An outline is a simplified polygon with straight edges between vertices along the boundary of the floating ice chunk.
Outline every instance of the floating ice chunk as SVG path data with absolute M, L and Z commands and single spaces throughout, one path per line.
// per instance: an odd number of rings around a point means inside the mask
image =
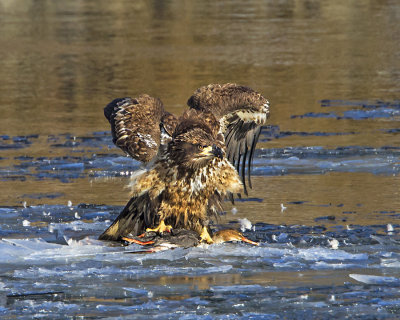
M 352 263 L 345 263 L 341 262 L 339 263 L 335 263 L 323 261 L 316 261 L 314 265 L 310 268 L 317 270 L 334 269 L 347 269 L 360 267 L 362 266 L 361 262 L 360 264 Z
M 239 292 L 243 293 L 244 292 L 248 293 L 249 292 L 261 292 L 269 288 L 265 288 L 265 287 L 258 284 L 254 284 L 250 285 L 231 285 L 217 286 L 213 286 L 209 289 L 214 292 L 221 292 L 225 293 L 230 292 L 238 293 Z
M 398 299 L 394 299 L 390 300 L 386 300 L 382 301 L 382 300 L 378 302 L 378 305 L 383 306 L 394 306 L 398 307 L 400 304 L 400 300 Z
M 131 288 L 125 287 L 123 289 L 127 291 L 136 295 L 140 295 L 140 296 L 144 295 L 148 295 L 148 291 L 144 289 L 135 288 Z
M 104 228 L 104 223 L 102 222 L 85 222 L 81 220 L 76 220 L 71 222 L 65 223 L 50 223 L 49 226 L 50 227 L 54 230 L 58 230 L 62 232 L 62 231 L 67 230 L 103 230 Z
M 400 279 L 395 277 L 377 276 L 373 275 L 353 274 L 349 274 L 349 277 L 357 281 L 367 284 L 386 285 L 384 284 L 392 285 L 397 284 L 395 285 L 400 285 Z
M 281 242 L 286 242 L 288 238 L 288 234 L 281 232 L 283 233 L 278 234 L 280 235 L 276 238 L 276 241 Z
M 244 232 L 246 230 L 251 230 L 252 226 L 252 223 L 246 218 L 242 219 L 238 219 L 239 222 L 241 226 L 240 227 L 241 231 Z
M 235 215 L 238 211 L 236 207 L 233 207 L 231 210 L 232 214 Z
M 393 224 L 387 224 L 387 231 L 390 233 L 394 231 L 394 229 L 392 225 Z
M 18 211 L 12 208 L 0 208 L 0 217 L 3 219 L 8 218 L 12 218 L 18 215 Z
M 22 225 L 25 227 L 30 226 L 31 222 L 30 224 L 30 221 L 26 220 L 23 220 Z
M 50 244 L 41 239 L 2 239 L 0 242 L 0 254 L 2 263 L 14 263 L 25 260 L 31 254 L 37 252 L 42 252 L 48 249 L 53 248 L 59 248 L 59 245 Z
M 67 206 L 70 207 L 72 207 L 72 201 L 70 200 L 68 200 Z
M 317 261 L 324 260 L 328 261 L 337 260 L 367 260 L 369 255 L 362 253 L 354 253 L 356 254 L 349 253 L 343 250 L 336 250 L 334 254 L 332 250 L 333 249 L 329 249 L 320 247 L 308 249 L 299 249 L 298 253 L 299 257 L 303 258 L 304 260 L 313 261 Z
M 25 200 L 23 203 L 23 207 L 26 208 L 27 208 L 27 202 Z
M 330 239 L 332 240 L 328 240 L 329 245 L 333 248 L 331 249 L 337 250 L 339 246 L 339 241 L 335 239 Z
M 278 268 L 291 269 L 300 270 L 306 267 L 307 266 L 303 263 L 298 262 L 300 261 L 284 261 L 284 260 L 280 262 L 277 262 L 273 264 L 274 268 Z M 286 259 L 290 259 L 292 258 L 288 258 Z
M 77 213 L 79 212 L 75 212 L 75 218 L 77 219 L 81 219 L 81 216 Z
M 236 308 L 240 307 L 244 307 L 245 306 L 244 303 L 238 303 L 240 304 L 235 304 L 232 306 Z
M 400 268 L 400 261 L 397 259 L 382 259 L 381 261 L 381 265 L 385 267 L 392 268 Z

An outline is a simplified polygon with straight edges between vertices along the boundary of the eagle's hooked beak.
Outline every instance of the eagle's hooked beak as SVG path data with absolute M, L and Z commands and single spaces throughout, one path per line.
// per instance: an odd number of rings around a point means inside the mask
M 222 159 L 223 159 L 224 154 L 221 148 L 218 147 L 214 144 L 212 147 L 212 152 L 214 156 L 219 158 Z
M 217 157 L 221 159 L 223 159 L 224 154 L 221 148 L 220 148 L 215 145 L 211 146 L 208 146 L 203 148 L 203 149 L 200 153 L 201 156 L 206 157 Z

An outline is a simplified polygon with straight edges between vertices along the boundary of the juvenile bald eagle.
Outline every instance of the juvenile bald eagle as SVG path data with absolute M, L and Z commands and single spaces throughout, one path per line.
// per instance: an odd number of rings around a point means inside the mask
M 137 98 L 125 98 L 115 99 L 105 107 L 104 112 L 110 123 L 114 143 L 135 159 L 148 165 L 145 171 L 133 177 L 132 190 L 132 197 L 121 213 L 108 229 L 99 238 L 103 240 L 118 240 L 129 234 L 136 236 L 146 231 L 165 232 L 173 227 L 196 231 L 204 242 L 213 243 L 208 226 L 210 218 L 222 211 L 221 202 L 226 195 L 243 191 L 247 194 L 245 178 L 245 169 L 247 164 L 248 182 L 251 188 L 250 169 L 255 147 L 262 127 L 269 115 L 269 101 L 260 94 L 248 87 L 232 84 L 212 84 L 196 90 L 187 103 L 189 107 L 179 119 L 165 111 L 160 100 L 143 94 Z

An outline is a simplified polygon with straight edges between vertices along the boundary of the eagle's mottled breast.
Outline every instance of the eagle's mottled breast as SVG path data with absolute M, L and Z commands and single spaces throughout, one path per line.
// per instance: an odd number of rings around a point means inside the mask
M 147 191 L 151 198 L 161 197 L 161 201 L 157 213 L 159 219 L 178 227 L 185 226 L 193 230 L 200 230 L 209 217 L 208 216 L 209 201 L 216 193 L 222 197 L 228 192 L 240 192 L 242 187 L 240 179 L 235 169 L 228 160 L 216 158 L 208 162 L 208 164 L 195 170 L 187 170 L 185 176 L 179 176 L 180 166 L 172 163 L 168 158 L 163 158 L 155 164 L 153 169 L 144 173 L 135 179 L 132 190 L 135 196 Z

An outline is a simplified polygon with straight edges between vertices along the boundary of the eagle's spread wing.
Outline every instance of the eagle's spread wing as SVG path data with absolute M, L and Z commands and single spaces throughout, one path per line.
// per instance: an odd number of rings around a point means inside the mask
M 245 171 L 247 163 L 248 182 L 251 188 L 250 171 L 254 152 L 262 127 L 266 123 L 269 113 L 269 101 L 251 88 L 234 84 L 212 84 L 197 89 L 187 102 L 188 106 L 198 110 L 211 112 L 220 121 L 221 131 L 225 137 L 226 155 L 229 161 L 234 165 L 241 176 L 244 187 L 245 194 L 247 194 L 245 179 Z
M 148 162 L 157 154 L 160 144 L 165 143 L 164 138 L 171 136 L 177 121 L 173 115 L 165 111 L 161 100 L 146 95 L 142 95 L 137 98 L 131 98 L 129 97 L 116 99 L 109 103 L 104 109 L 105 116 L 109 121 L 111 125 L 111 129 L 114 143 L 133 158 L 144 163 Z

